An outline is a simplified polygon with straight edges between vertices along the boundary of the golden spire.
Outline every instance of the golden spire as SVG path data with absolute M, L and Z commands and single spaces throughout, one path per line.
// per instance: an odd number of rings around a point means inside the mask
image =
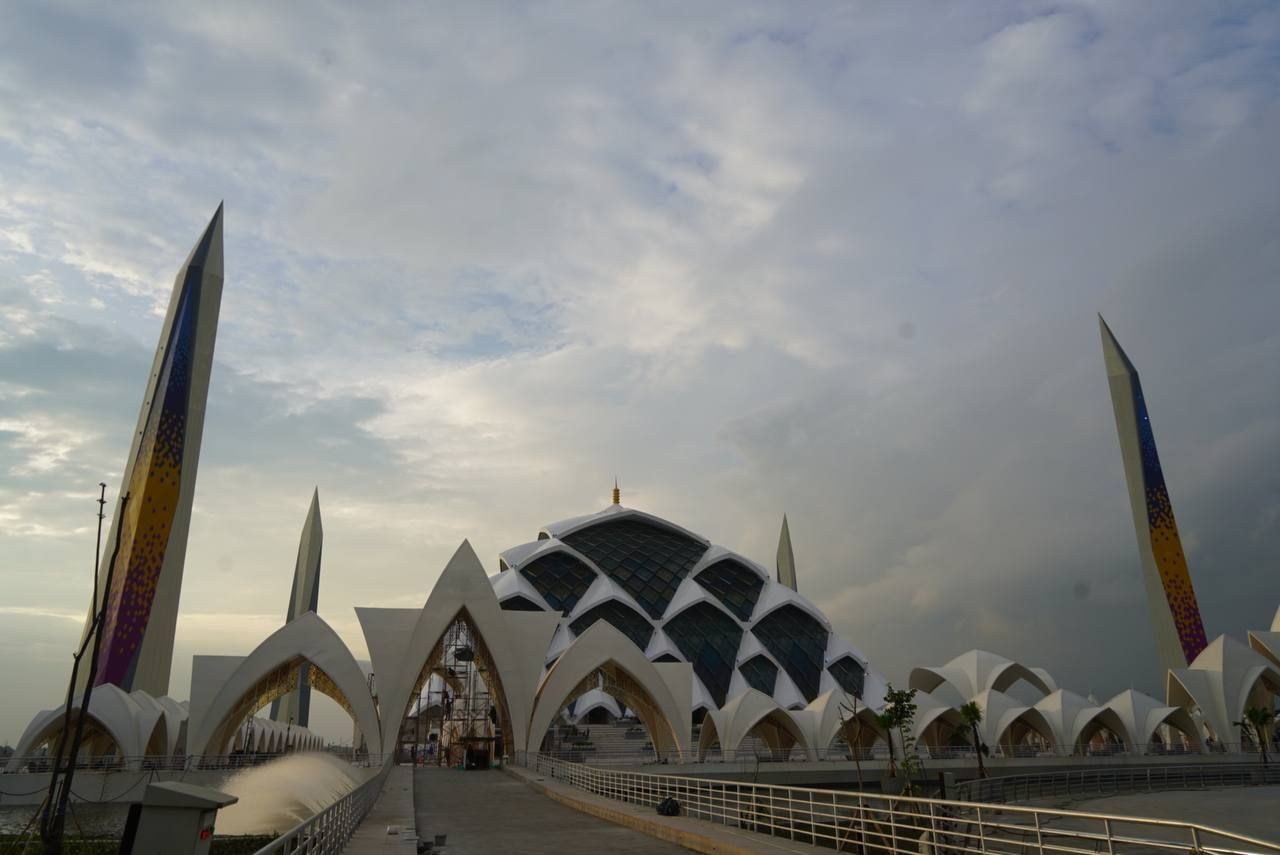
M 621 495 L 616 476 L 612 494 L 612 505 L 620 505 Z

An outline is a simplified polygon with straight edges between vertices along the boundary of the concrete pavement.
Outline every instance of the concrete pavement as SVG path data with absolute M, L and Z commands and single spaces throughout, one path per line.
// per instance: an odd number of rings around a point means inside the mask
M 436 834 L 447 834 L 446 855 L 490 855 L 494 853 L 520 853 L 524 855 L 569 855 L 607 852 L 611 855 L 677 855 L 688 851 L 681 847 L 580 812 L 555 802 L 501 771 L 463 771 L 430 767 L 414 771 L 414 800 L 418 833 L 423 840 L 432 840 Z

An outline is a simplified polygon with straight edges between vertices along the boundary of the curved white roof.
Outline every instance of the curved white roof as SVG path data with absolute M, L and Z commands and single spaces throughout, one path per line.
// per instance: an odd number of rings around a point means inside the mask
M 1045 669 L 1030 668 L 998 654 L 978 649 L 974 649 L 960 655 L 943 666 L 923 666 L 912 669 L 909 678 L 909 688 L 933 692 L 946 683 L 959 698 L 970 699 L 987 690 L 1003 692 L 1020 680 L 1024 680 L 1047 696 L 1057 689 L 1056 683 Z
M 771 698 L 782 708 L 799 709 L 826 692 L 844 689 L 828 667 L 848 656 L 862 671 L 864 704 L 880 706 L 887 681 L 871 668 L 866 657 L 846 640 L 835 635 L 829 619 L 816 604 L 775 580 L 764 566 L 668 520 L 621 505 L 610 505 L 603 510 L 545 525 L 537 540 L 501 552 L 501 573 L 489 579 L 500 603 L 519 597 L 549 611 L 562 602 L 567 612 L 562 618 L 545 660 L 549 663 L 574 640 L 573 625 L 587 613 L 613 602 L 625 610 L 622 614 L 596 612 L 591 619 L 646 621 L 652 628 L 645 652 L 651 661 L 664 656 L 689 661 L 680 644 L 688 642 L 686 612 L 697 607 L 700 615 L 721 620 L 724 627 L 738 626 L 736 656 L 717 649 L 716 655 L 730 674 L 714 677 L 715 691 L 710 690 L 699 675 L 694 676 L 693 697 L 695 706 L 717 707 L 718 693 L 728 686 L 725 703 L 749 686 L 737 667 L 760 654 L 778 669 Z M 774 638 L 763 646 L 754 630 L 761 621 L 790 606 L 814 622 L 810 635 L 825 633 L 825 643 L 806 653 L 808 665 L 779 659 L 779 634 L 806 620 L 793 613 L 770 624 Z M 679 544 L 650 547 L 632 532 L 620 532 L 617 547 L 575 540 L 574 535 L 596 526 L 632 519 L 689 540 L 681 556 Z M 557 552 L 573 559 L 556 564 L 536 563 Z M 665 565 L 664 548 L 674 549 L 679 560 Z M 636 576 L 647 572 L 655 574 L 654 584 Z M 608 573 L 593 558 L 612 564 Z M 732 570 L 725 560 L 745 569 Z
M 1142 753 L 1147 751 L 1157 730 L 1162 724 L 1169 723 L 1181 730 L 1198 746 L 1199 738 L 1194 722 L 1185 708 L 1165 705 L 1155 698 L 1132 689 L 1117 694 L 1104 705 L 1107 710 L 1114 712 L 1125 732 L 1121 734 L 1131 749 Z
M 1233 723 L 1243 719 L 1245 710 L 1251 706 L 1271 706 L 1270 693 L 1280 692 L 1280 670 L 1264 655 L 1227 635 L 1221 635 L 1208 645 L 1188 668 L 1172 670 L 1168 672 L 1167 695 L 1168 703 L 1175 706 L 1198 707 L 1205 722 L 1220 742 L 1237 742 L 1237 731 Z
M 1065 748 L 1074 746 L 1086 730 L 1106 709 L 1102 706 L 1091 703 L 1088 699 L 1068 690 L 1060 689 L 1044 697 L 1034 707 L 1040 712 L 1052 730 L 1055 744 Z
M 116 744 L 119 754 L 126 757 L 137 758 L 145 754 L 157 728 L 164 728 L 164 754 L 173 755 L 181 727 L 187 716 L 186 707 L 169 697 L 155 698 L 140 690 L 129 694 L 112 683 L 94 687 L 89 704 L 88 715 Z M 34 753 L 37 748 L 60 731 L 65 713 L 65 704 L 55 708 L 42 711 L 35 716 L 20 738 L 6 767 L 7 771 L 15 771 L 21 759 Z M 79 696 L 72 702 L 72 710 L 80 710 L 83 696 Z

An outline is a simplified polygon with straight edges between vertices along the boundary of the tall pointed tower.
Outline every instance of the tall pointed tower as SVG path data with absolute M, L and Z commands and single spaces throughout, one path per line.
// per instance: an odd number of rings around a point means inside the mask
M 779 583 L 788 587 L 798 592 L 795 562 L 787 518 L 784 512 L 777 553 L 777 579 Z
M 99 587 L 107 603 L 97 684 L 114 684 L 127 691 L 144 690 L 156 697 L 167 693 L 188 533 L 223 283 L 223 211 L 221 203 L 176 277 L 120 490 L 132 495 L 125 514 L 115 514 L 105 552 L 109 556 L 119 530 L 120 548 L 111 590 L 104 590 L 108 561 L 101 564 Z M 82 683 L 87 669 L 80 670 Z
M 286 621 L 291 622 L 307 612 L 317 612 L 323 536 L 317 488 L 313 495 L 301 536 Z M 292 723 L 304 727 L 308 727 L 310 694 L 309 667 L 304 665 L 298 672 L 298 686 L 273 702 L 271 710 L 271 719 L 278 722 Z
M 1185 668 L 1208 645 L 1161 468 L 1138 373 L 1100 315 L 1099 322 L 1105 361 L 1139 549 L 1150 614 L 1162 670 Z

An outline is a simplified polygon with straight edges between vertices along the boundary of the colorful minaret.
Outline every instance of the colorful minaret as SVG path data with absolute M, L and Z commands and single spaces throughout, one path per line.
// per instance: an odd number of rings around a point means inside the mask
M 105 553 L 109 555 L 119 533 L 120 548 L 111 590 L 101 593 L 106 599 L 101 658 L 95 684 L 115 684 L 127 691 L 144 690 L 154 696 L 167 695 L 188 533 L 223 284 L 223 212 L 221 204 L 177 274 L 119 493 L 131 495 L 126 512 L 113 519 Z M 105 587 L 106 561 L 100 570 L 100 587 Z M 82 682 L 88 669 L 80 670 Z
M 291 622 L 307 612 L 317 612 L 323 540 L 323 534 L 317 488 L 314 492 L 302 532 L 296 562 L 286 621 Z M 307 727 L 309 723 L 309 706 L 310 696 L 309 667 L 305 665 L 299 669 L 298 686 L 272 703 L 271 720 Z
M 1158 456 L 1138 373 L 1100 315 L 1100 329 L 1118 434 L 1130 496 L 1148 602 L 1160 663 L 1163 670 L 1186 668 L 1207 645 L 1206 637 Z

